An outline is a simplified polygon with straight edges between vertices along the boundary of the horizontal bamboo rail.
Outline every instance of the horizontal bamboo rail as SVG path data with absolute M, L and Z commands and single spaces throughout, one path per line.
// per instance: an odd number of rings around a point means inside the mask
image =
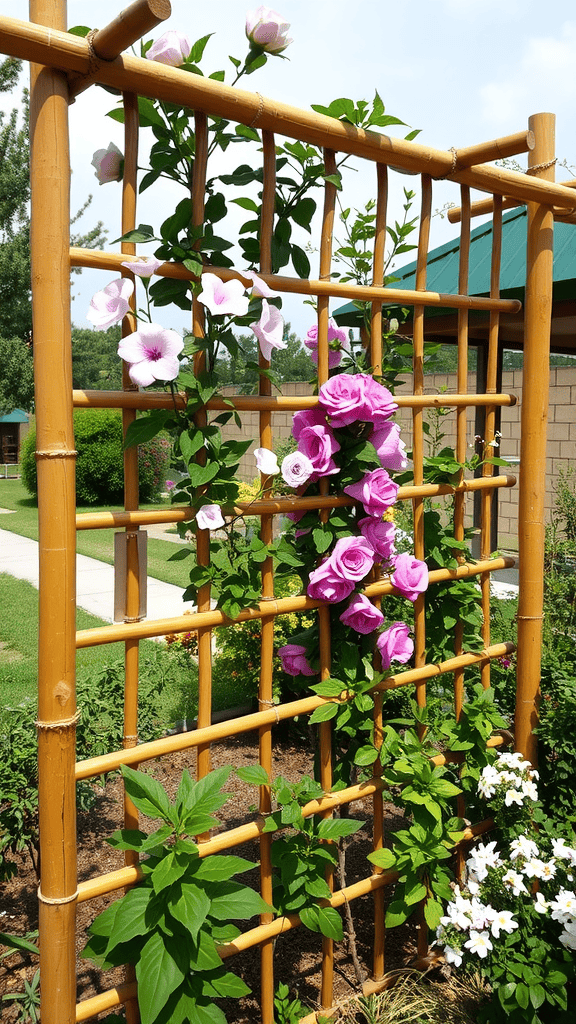
M 494 191 L 525 200 L 572 208 L 573 199 L 562 186 L 497 167 L 482 165 L 453 172 L 454 154 L 450 152 L 362 130 L 333 118 L 303 110 L 236 88 L 141 58 L 124 55 L 112 62 L 104 62 L 98 69 L 97 82 L 120 90 L 158 99 L 246 124 L 257 123 L 258 130 L 267 130 L 319 146 L 364 157 L 369 160 L 392 164 L 407 170 L 453 180 L 484 191 Z M 8 55 L 83 75 L 88 73 L 91 59 L 87 41 L 72 35 L 14 19 L 2 18 L 0 22 L 0 49 Z
M 471 216 L 487 215 L 493 213 L 494 209 L 494 201 L 491 197 L 486 199 L 477 201 L 471 204 L 470 210 Z M 456 223 L 460 222 L 461 216 L 461 208 L 457 206 L 453 206 L 447 212 L 447 217 L 450 223 Z M 505 196 L 502 200 L 502 209 L 516 208 L 521 205 L 525 205 L 516 199 Z M 564 188 L 576 189 L 576 179 L 570 179 L 561 183 Z M 559 214 L 559 216 L 564 216 L 570 212 L 565 210 L 563 214 Z
M 482 163 L 488 163 L 494 160 L 508 158 L 533 149 L 535 144 L 534 133 L 528 129 L 509 136 L 455 150 L 455 163 L 457 169 L 473 166 Z
M 78 762 L 75 771 L 76 781 L 87 779 L 118 769 L 122 764 L 142 763 L 153 758 L 221 740 L 227 737 L 252 731 L 262 725 L 271 724 L 302 714 L 306 714 L 331 701 L 326 698 L 312 696 L 221 723 L 217 723 L 192 732 L 168 736 L 128 749 L 113 752 L 94 758 Z M 451 672 L 460 667 L 471 667 L 496 658 L 507 656 L 515 651 L 515 645 L 509 642 L 492 645 L 479 653 L 467 653 L 438 664 L 430 664 L 389 677 L 375 687 L 374 691 L 385 691 L 414 684 L 425 679 L 429 679 Z
M 154 511 L 79 513 L 76 518 L 76 530 L 119 528 L 183 522 L 190 520 L 196 511 L 190 506 Z M 353 505 L 354 499 L 344 496 L 306 496 L 255 500 L 251 502 L 241 502 L 234 506 L 222 506 L 223 514 L 231 516 L 278 514 L 316 509 L 341 507 Z M 464 480 L 457 485 L 445 484 L 425 484 L 418 486 L 407 485 L 399 489 L 398 500 L 409 500 L 416 496 L 430 497 L 506 487 L 514 487 L 517 478 L 508 474 L 496 477 Z
M 225 959 L 258 945 L 270 938 L 276 938 L 300 925 L 300 918 L 297 913 L 277 918 L 270 924 L 257 926 L 238 936 L 234 941 L 217 946 L 220 957 Z M 337 908 L 351 901 L 392 883 L 398 878 L 398 872 L 394 870 L 387 870 L 378 874 L 374 874 L 349 885 L 335 892 L 330 899 L 319 900 L 319 905 Z M 137 987 L 135 983 L 118 986 L 96 996 L 83 1000 L 77 1004 L 77 1022 L 84 1021 L 104 1011 L 120 1005 L 137 995 Z M 494 823 L 490 820 L 486 820 L 466 829 L 462 842 L 466 842 L 489 830 Z
M 340 807 L 355 801 L 366 799 L 375 793 L 383 790 L 386 784 L 381 777 L 374 777 L 369 780 L 311 801 L 302 807 L 301 812 L 304 818 Z M 78 884 L 78 902 L 81 903 L 134 884 L 141 880 L 143 873 L 139 865 L 133 865 L 94 877 Z M 217 854 L 258 838 L 262 833 L 266 818 L 261 816 L 254 821 L 218 834 L 199 845 L 199 857 Z M 464 761 L 463 752 L 447 752 L 430 758 L 431 763 L 438 765 Z M 502 745 L 505 741 L 501 735 L 493 735 L 487 742 L 487 748 L 494 748 Z
M 74 390 L 73 403 L 75 408 L 99 408 L 172 409 L 175 404 L 171 394 L 164 392 L 120 392 L 87 390 Z M 293 411 L 316 408 L 319 402 L 316 396 L 254 396 L 233 395 L 215 397 L 208 402 L 206 408 L 211 411 L 225 411 L 233 409 L 240 411 Z M 508 407 L 517 405 L 517 397 L 513 394 L 432 394 L 428 395 L 393 396 L 398 408 L 452 408 L 464 406 L 477 407 L 488 405 Z M 186 401 L 185 394 L 177 394 L 175 398 L 178 405 L 184 409 Z
M 366 286 L 319 280 L 294 278 L 281 275 L 261 273 L 260 277 L 273 289 L 292 294 L 327 296 L 367 302 L 379 299 L 388 304 L 412 305 L 416 303 L 429 307 L 473 309 L 479 311 L 497 311 L 515 314 L 521 310 L 521 302 L 515 299 L 497 299 L 459 294 L 452 294 L 387 287 Z M 121 253 L 101 253 L 94 250 L 71 248 L 70 252 L 72 265 L 90 269 L 121 270 L 121 264 L 127 257 Z M 182 264 L 168 262 L 161 265 L 156 272 L 160 276 L 182 280 L 197 280 Z M 225 281 L 236 279 L 251 287 L 253 283 L 244 278 L 241 272 L 215 266 L 206 266 L 202 272 L 213 274 Z
M 191 629 L 207 629 L 279 614 L 305 611 L 321 607 L 325 602 L 304 596 L 267 600 L 256 607 L 243 610 L 233 621 L 220 610 L 205 611 L 170 618 L 132 623 L 121 623 L 84 630 L 76 634 L 76 648 L 80 649 L 130 639 L 144 639 L 156 636 L 163 636 L 169 633 L 187 632 Z M 429 573 L 430 584 L 472 577 L 499 569 L 515 567 L 515 558 L 499 557 L 478 562 L 473 565 L 465 563 L 454 569 L 436 569 Z M 379 581 L 366 587 L 362 592 L 369 597 L 378 597 L 396 593 L 391 583 Z

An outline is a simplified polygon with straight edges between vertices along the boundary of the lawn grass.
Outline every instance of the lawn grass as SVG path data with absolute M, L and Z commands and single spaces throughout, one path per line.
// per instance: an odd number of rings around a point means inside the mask
M 21 480 L 17 479 L 8 480 L 0 479 L 0 508 L 15 510 L 13 514 L 0 515 L 0 528 L 38 541 L 38 511 L 36 501 L 28 493 Z M 169 562 L 170 556 L 174 555 L 177 548 L 173 542 L 148 537 L 148 554 L 147 575 L 184 589 L 189 584 L 189 574 L 188 560 Z M 114 529 L 77 531 L 77 552 L 109 564 L 114 564 Z M 141 506 L 147 509 L 157 509 L 167 507 L 155 503 Z M 78 507 L 78 512 L 94 511 L 93 507 Z M 122 506 L 110 506 L 109 511 L 122 511 Z

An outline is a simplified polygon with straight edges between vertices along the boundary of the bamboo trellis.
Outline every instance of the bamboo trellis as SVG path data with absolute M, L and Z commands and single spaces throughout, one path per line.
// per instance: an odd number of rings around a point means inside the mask
M 262 621 L 262 661 L 258 712 L 229 722 L 211 725 L 211 631 L 229 625 L 223 613 L 211 608 L 209 587 L 201 590 L 196 614 L 155 621 L 138 621 L 139 587 L 137 533 L 149 524 L 186 522 L 191 509 L 139 511 L 136 458 L 131 451 L 125 457 L 125 511 L 75 515 L 73 408 L 121 408 L 125 430 L 138 411 L 168 406 L 170 395 L 136 392 L 125 373 L 122 393 L 72 392 L 69 281 L 71 265 L 114 271 L 134 246 L 122 245 L 122 254 L 70 249 L 68 104 L 94 81 L 122 90 L 125 110 L 125 163 L 121 232 L 135 227 L 139 95 L 163 99 L 195 110 L 196 138 L 193 192 L 193 223 L 203 223 L 208 117 L 216 115 L 262 130 L 263 192 L 261 219 L 261 274 L 277 291 L 317 297 L 320 383 L 328 378 L 328 318 L 331 298 L 371 302 L 372 365 L 379 368 L 383 302 L 414 307 L 414 387 L 398 404 L 413 409 L 414 484 L 400 489 L 399 500 L 413 502 L 415 555 L 424 559 L 423 508 L 427 496 L 455 494 L 455 539 L 463 537 L 466 494 L 479 490 L 482 504 L 481 560 L 431 573 L 430 587 L 447 580 L 478 577 L 482 592 L 485 649 L 480 655 L 463 652 L 461 631 L 455 631 L 454 656 L 440 666 L 426 663 L 425 597 L 415 607 L 415 667 L 387 679 L 379 688 L 413 687 L 419 705 L 426 704 L 426 680 L 440 674 L 453 674 L 456 713 L 463 707 L 465 670 L 478 665 L 487 686 L 491 660 L 511 651 L 513 644 L 490 644 L 490 574 L 514 561 L 490 555 L 491 497 L 516 481 L 485 466 L 482 478 L 437 485 L 423 483 L 423 412 L 438 405 L 455 410 L 457 459 L 464 462 L 468 408 L 485 408 L 485 441 L 493 440 L 496 408 L 515 403 L 515 396 L 495 393 L 499 314 L 519 312 L 519 302 L 499 298 L 501 211 L 512 202 L 528 203 L 527 274 L 525 308 L 525 365 L 521 457 L 531 473 L 523 473 L 520 488 L 520 588 L 516 746 L 534 760 L 542 609 L 544 478 L 554 211 L 566 218 L 575 206 L 574 191 L 553 182 L 553 116 L 534 115 L 526 132 L 465 149 L 448 152 L 355 129 L 341 122 L 152 62 L 120 53 L 170 14 L 169 0 L 141 0 L 89 41 L 66 33 L 66 0 L 30 0 L 30 22 L 0 19 L 0 50 L 32 62 L 31 118 L 32 258 L 40 535 L 40 610 L 38 734 L 42 880 L 39 892 L 43 1024 L 72 1024 L 124 1003 L 130 1021 L 137 1021 L 136 983 L 129 969 L 124 984 L 76 1004 L 75 919 L 76 904 L 133 884 L 140 876 L 138 864 L 128 856 L 125 867 L 78 884 L 76 868 L 75 783 L 127 764 L 137 765 L 166 753 L 197 748 L 199 775 L 209 771 L 211 743 L 258 728 L 260 763 L 270 772 L 275 724 L 317 709 L 325 700 L 315 696 L 271 707 L 274 617 L 319 609 L 322 677 L 331 670 L 328 608 L 307 597 L 275 598 L 271 559 L 262 566 L 262 603 L 237 617 Z M 377 213 L 372 285 L 337 284 L 331 277 L 335 187 L 326 182 L 318 280 L 300 280 L 271 273 L 276 134 L 320 146 L 329 171 L 338 153 L 350 153 L 373 164 Z M 199 634 L 199 711 L 196 731 L 137 744 L 139 640 L 192 628 Z M 120 640 L 125 644 L 126 687 L 123 749 L 76 764 L 75 649 Z M 127 621 L 75 634 L 75 532 L 112 526 L 127 532 Z M 384 286 L 388 166 L 420 174 L 422 193 L 415 291 Z M 458 295 L 439 295 L 425 290 L 433 180 L 447 179 L 461 186 L 461 254 Z M 429 305 L 458 309 L 458 395 L 432 396 L 424 394 L 423 349 Z M 490 298 L 467 295 L 472 187 L 489 193 L 494 222 Z M 326 796 L 306 806 L 304 814 L 321 814 L 370 795 L 374 802 L 374 848 L 383 846 L 382 782 L 380 778 L 331 794 L 331 724 L 320 727 L 321 779 Z M 219 950 L 224 958 L 258 944 L 262 959 L 261 1019 L 268 1024 L 273 1020 L 273 940 L 299 923 L 297 916 L 277 919 L 264 915 L 260 925 Z M 385 890 L 395 873 L 375 871 L 360 882 L 332 894 L 334 907 L 371 891 L 375 895 L 374 971 L 367 992 L 385 983 L 383 907 Z M 476 309 L 490 312 L 487 388 L 484 394 L 467 394 L 468 311 Z M 236 409 L 257 411 L 260 419 L 260 445 L 270 447 L 275 412 L 314 407 L 316 398 L 272 396 L 265 376 L 258 396 L 237 398 Z M 229 849 L 251 837 L 261 842 L 261 895 L 271 899 L 270 837 L 263 833 L 262 818 L 202 843 L 201 855 Z M 249 511 L 261 517 L 263 540 L 270 540 L 274 515 L 293 509 L 317 508 L 321 517 L 351 500 L 345 497 L 274 499 L 267 492 Z M 323 939 L 320 1005 L 328 1010 L 333 1004 L 333 941 Z M 533 175 L 527 176 L 483 163 L 527 150 Z M 365 588 L 368 596 L 378 601 L 393 589 L 382 579 Z M 190 278 L 185 267 L 166 263 L 159 272 L 169 277 Z M 198 558 L 209 560 L 208 532 L 198 531 Z M 193 301 L 194 334 L 203 332 L 201 306 Z M 128 827 L 136 825 L 137 812 L 127 799 L 123 814 Z M 382 729 L 382 703 L 376 694 L 375 741 Z M 270 788 L 261 786 L 261 816 L 270 809 Z M 420 929 L 419 954 L 426 954 L 426 930 Z M 201 415 L 226 406 L 216 397 Z M 210 267 L 226 281 L 236 272 Z M 124 321 L 125 334 L 135 329 L 130 314 Z

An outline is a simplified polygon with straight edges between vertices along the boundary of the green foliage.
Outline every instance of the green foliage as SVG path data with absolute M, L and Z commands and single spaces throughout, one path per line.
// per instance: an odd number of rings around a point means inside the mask
M 237 339 L 237 348 L 232 347 L 216 360 L 214 371 L 216 380 L 223 386 L 231 384 L 240 388 L 240 393 L 254 393 L 257 389 L 260 374 L 258 368 L 258 347 L 255 335 L 240 334 Z M 271 363 L 276 382 L 309 381 L 311 374 L 312 366 L 309 354 L 295 333 L 291 331 L 291 324 L 286 322 L 284 328 L 285 348 L 272 351 Z
M 90 410 L 76 410 L 74 417 L 75 444 L 78 453 L 76 464 L 76 490 L 78 505 L 115 504 L 123 499 L 124 482 L 122 450 L 123 445 L 121 416 L 117 410 Z M 169 442 L 161 438 L 152 438 L 139 448 L 139 462 L 140 500 L 144 502 L 157 496 L 163 487 L 169 463 Z M 35 455 L 36 435 L 33 427 L 26 436 L 21 450 L 21 471 L 24 484 L 32 495 L 37 496 L 37 476 Z
M 30 344 L 16 338 L 9 338 L 0 337 L 0 367 L 2 368 L 0 376 L 0 416 L 17 408 L 27 411 L 32 410 L 34 399 L 33 357 Z
M 115 325 L 104 332 L 75 327 L 72 328 L 72 364 L 73 388 L 85 390 L 122 390 L 122 366 L 117 354 L 117 349 L 121 334 L 120 325 Z
M 297 1024 L 308 1012 L 306 1008 L 298 998 L 290 999 L 290 991 L 288 986 L 281 982 L 278 985 L 274 997 L 274 1024 Z
M 225 1024 L 225 1016 L 213 1000 L 227 996 L 238 998 L 250 991 L 242 980 L 225 969 L 218 946 L 234 940 L 241 932 L 230 920 L 244 920 L 273 910 L 257 893 L 233 878 L 255 866 L 250 862 L 231 855 L 201 857 L 197 844 L 189 839 L 218 823 L 213 813 L 225 804 L 228 794 L 221 792 L 231 769 L 221 767 L 195 784 L 185 770 L 174 802 L 170 801 L 161 785 L 149 776 L 124 766 L 122 772 L 127 793 L 141 813 L 163 822 L 150 836 L 139 830 L 119 830 L 108 841 L 114 848 L 147 854 L 142 864 L 145 879 L 97 917 L 90 929 L 90 937 L 82 955 L 105 969 L 128 962 L 135 965 L 140 1013 L 143 1024 Z

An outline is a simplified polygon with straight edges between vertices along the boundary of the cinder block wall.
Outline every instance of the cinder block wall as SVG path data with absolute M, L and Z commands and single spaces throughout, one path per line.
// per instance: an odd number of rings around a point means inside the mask
M 551 368 L 546 477 L 546 516 L 548 522 L 554 501 L 554 493 L 560 470 L 572 466 L 576 468 L 576 367 Z M 516 394 L 518 401 L 516 405 L 501 408 L 501 446 L 496 452 L 501 458 L 512 460 L 509 470 L 503 467 L 501 471 L 519 477 L 520 472 L 530 472 L 530 467 L 520 467 L 517 461 L 520 455 L 520 422 L 522 395 L 522 370 L 506 371 L 503 376 L 503 392 Z M 504 550 L 518 550 L 518 486 L 512 489 L 501 489 L 499 493 L 498 546 Z M 456 413 L 453 409 L 444 417 L 431 410 L 427 410 L 425 416 L 432 430 L 437 422 L 445 436 L 440 442 L 440 446 L 454 448 Z M 433 374 L 425 377 L 425 392 L 429 394 L 456 393 L 456 375 Z M 275 447 L 286 442 L 290 437 L 292 416 L 290 412 L 273 413 L 273 434 Z M 257 476 L 253 452 L 259 443 L 255 442 L 241 461 L 240 478 L 250 482 Z M 408 448 L 411 446 L 411 410 L 401 408 L 396 415 Z M 256 413 L 243 413 L 242 435 L 258 437 L 258 417 Z M 283 395 L 312 394 L 312 387 L 301 381 L 283 385 Z M 475 431 L 474 409 L 469 409 L 467 422 L 468 450 L 472 456 Z M 412 380 L 406 379 L 397 389 L 397 395 L 409 394 Z M 238 437 L 238 430 L 232 421 L 224 430 L 225 437 Z M 476 386 L 475 375 L 470 373 L 468 380 L 468 391 L 473 392 Z M 234 387 L 223 388 L 223 394 L 230 397 L 237 393 Z M 469 525 L 472 520 L 472 507 L 470 498 Z

